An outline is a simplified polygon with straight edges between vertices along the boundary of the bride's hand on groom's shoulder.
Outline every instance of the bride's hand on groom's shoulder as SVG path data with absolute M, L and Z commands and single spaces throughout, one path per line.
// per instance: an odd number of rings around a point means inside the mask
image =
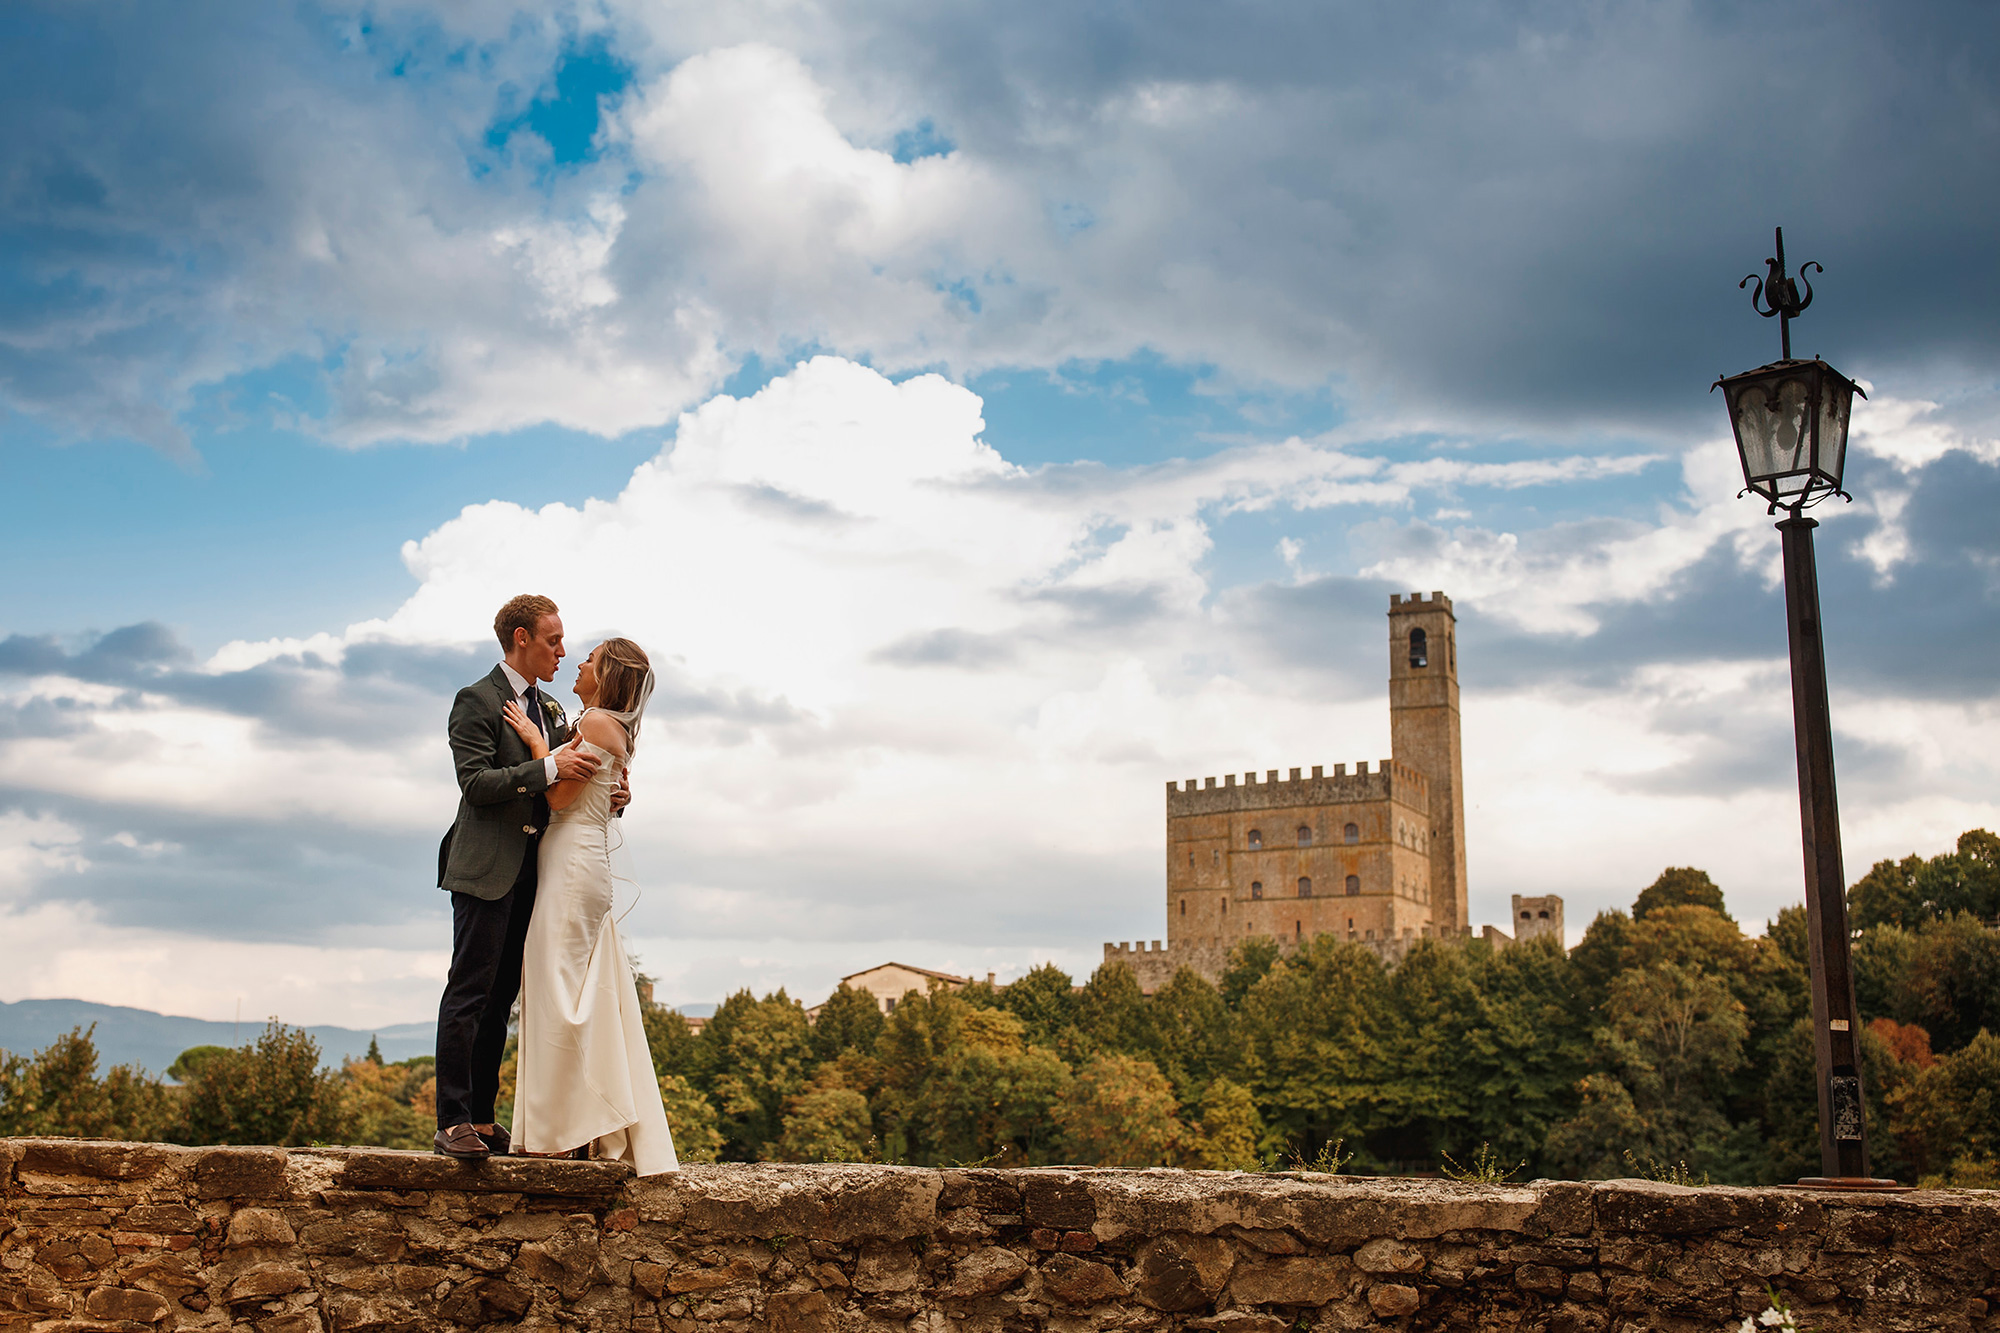
M 549 754 L 547 743 L 542 733 L 529 719 L 517 700 L 510 700 L 503 705 L 503 718 L 522 739 L 535 758 L 543 758 Z

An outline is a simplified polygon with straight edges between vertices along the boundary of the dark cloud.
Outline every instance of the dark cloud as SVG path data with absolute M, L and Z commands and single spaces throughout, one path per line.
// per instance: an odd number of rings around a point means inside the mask
M 629 161 L 532 161 L 531 135 L 487 138 L 562 67 L 577 18 L 521 25 L 478 5 L 441 12 L 236 4 L 189 12 L 23 2 L 0 13 L 1 391 L 12 404 L 85 433 L 126 434 L 181 448 L 192 388 L 292 356 L 325 360 L 332 397 L 364 432 L 449 433 L 454 406 L 426 349 L 438 331 L 506 327 L 557 352 L 563 332 L 524 316 L 522 292 L 473 291 L 449 311 L 394 263 L 412 237 L 391 210 L 469 234 L 580 211 L 592 190 L 625 187 L 631 216 L 608 262 L 623 304 L 606 333 L 657 364 L 702 362 L 712 348 L 669 317 L 685 301 L 714 308 L 729 356 L 782 356 L 801 347 L 954 366 L 1046 365 L 1139 355 L 1345 391 L 1495 432 L 1590 425 L 1673 436 L 1708 427 L 1707 380 L 1773 357 L 1777 343 L 1734 282 L 1762 266 L 1774 221 L 1786 223 L 1792 257 L 1828 265 L 1799 346 L 1882 383 L 1920 384 L 1991 361 L 2000 343 L 2000 266 L 1990 262 L 1990 219 L 2000 211 L 2000 78 L 1982 52 L 2000 47 L 2000 9 L 1981 3 L 1836 3 L 1349 6 L 1173 0 L 1144 8 L 887 0 L 833 5 L 819 21 L 767 9 L 589 17 L 606 61 L 647 81 L 696 52 L 756 39 L 794 49 L 858 121 L 899 107 L 1045 206 L 1049 229 L 985 267 L 940 253 L 936 284 L 978 289 L 949 326 L 891 331 L 816 305 L 810 293 L 731 287 L 717 271 L 681 183 L 628 178 Z
M 984 634 L 957 628 L 944 628 L 906 636 L 872 654 L 870 660 L 893 666 L 916 667 L 940 666 L 971 670 L 983 670 L 1003 666 L 1015 660 L 1018 651 L 1013 636 Z

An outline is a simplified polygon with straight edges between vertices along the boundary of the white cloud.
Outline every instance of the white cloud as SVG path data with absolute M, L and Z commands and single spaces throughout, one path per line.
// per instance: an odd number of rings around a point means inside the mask
M 480 503 L 404 549 L 419 589 L 390 614 L 334 634 L 222 648 L 196 674 L 219 685 L 283 667 L 295 692 L 284 707 L 333 719 L 310 732 L 246 710 L 222 713 L 196 694 L 35 677 L 11 688 L 84 726 L 0 741 L 0 765 L 34 773 L 50 796 L 189 818 L 221 811 L 243 827 L 308 821 L 340 839 L 403 838 L 399 921 L 379 951 L 348 938 L 324 948 L 328 976 L 392 978 L 344 1008 L 338 982 L 313 979 L 313 944 L 295 940 L 254 965 L 228 941 L 194 942 L 98 922 L 78 937 L 118 964 L 119 978 L 88 987 L 85 944 L 37 963 L 35 994 L 72 984 L 93 998 L 145 996 L 211 1016 L 251 981 L 302 1020 L 377 1022 L 387 995 L 411 1018 L 439 963 L 409 915 L 435 910 L 427 848 L 454 808 L 439 696 L 390 727 L 342 698 L 342 663 L 386 646 L 442 651 L 487 644 L 493 607 L 524 588 L 558 599 L 577 655 L 601 632 L 629 633 L 653 652 L 664 681 L 637 756 L 621 867 L 644 892 L 626 930 L 683 1001 L 754 978 L 816 998 L 839 974 L 891 956 L 927 965 L 1019 971 L 1038 949 L 1087 967 L 1099 941 L 1161 935 L 1158 854 L 1164 779 L 1378 758 L 1388 753 L 1386 702 L 1372 689 L 1327 692 L 1325 666 L 1366 680 L 1379 668 L 1379 609 L 1324 626 L 1316 676 L 1273 647 L 1243 601 L 1215 595 L 1211 526 L 1227 514 L 1349 511 L 1387 532 L 1432 488 L 1510 488 L 1524 477 L 1594 475 L 1592 465 L 1419 468 L 1298 439 L 1149 467 L 1019 469 L 984 444 L 979 398 L 935 375 L 895 382 L 853 362 L 823 356 L 743 399 L 715 398 L 682 418 L 671 446 L 636 470 L 620 495 L 575 506 Z M 1784 722 L 1782 671 L 1769 664 L 1657 667 L 1618 691 L 1469 690 L 1466 709 L 1474 915 L 1494 920 L 1507 892 L 1564 891 L 1580 911 L 1623 902 L 1663 864 L 1702 856 L 1753 914 L 1789 901 L 1788 781 L 1734 772 L 1745 760 L 1716 737 Z M 1463 527 L 1428 552 L 1383 558 L 1367 571 L 1542 632 L 1587 635 L 1603 605 L 1647 600 L 1718 543 L 1762 562 L 1760 507 L 1734 503 L 1729 448 L 1717 442 L 1683 460 L 1691 504 L 1663 508 L 1656 523 L 1524 540 Z M 1951 744 L 1957 790 L 1992 790 L 1991 764 L 1964 737 L 1992 731 L 1943 709 L 1841 713 L 1880 748 Z M 0 830 L 34 852 L 21 892 L 84 864 L 82 836 L 69 824 L 15 818 Z M 1877 793 L 1855 857 L 1893 851 L 1910 810 L 1938 810 L 1934 783 Z M 187 852 L 140 853 L 170 838 L 124 817 L 100 836 L 129 857 L 153 865 Z M 25 940 L 83 926 L 43 904 Z M 1971 796 L 1921 825 L 1990 819 Z M 186 956 L 228 968 L 204 979 L 180 966 Z M 1279 547 L 1297 573 L 1304 545 L 1286 536 Z

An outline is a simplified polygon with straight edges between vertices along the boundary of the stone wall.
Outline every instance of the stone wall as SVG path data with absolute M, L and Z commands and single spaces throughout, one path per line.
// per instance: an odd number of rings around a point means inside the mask
M 1636 1181 L 1479 1187 L 1432 1181 L 1166 1171 L 923 1169 L 867 1166 L 709 1166 L 640 1181 L 612 1165 L 505 1158 L 479 1165 L 382 1150 L 170 1147 L 63 1140 L 0 1140 L 0 1328 L 46 1330 L 256 1329 L 257 1333 L 565 1327 L 579 1330 L 970 1331 L 1145 1329 L 1256 1333 L 1363 1328 L 1497 1330 L 1720 1330 L 1763 1308 L 1767 1282 L 1789 1295 L 1808 1330 L 1959 1330 L 1985 1327 L 2000 1258 L 2000 1201 L 1973 1191 L 1839 1196 L 1777 1189 L 1684 1189 Z

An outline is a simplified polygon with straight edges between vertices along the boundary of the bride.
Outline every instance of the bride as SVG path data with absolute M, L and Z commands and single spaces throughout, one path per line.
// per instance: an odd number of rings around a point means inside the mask
M 574 1155 L 629 1162 L 641 1176 L 676 1170 L 678 1164 L 643 1028 L 636 986 L 612 916 L 613 888 L 609 857 L 610 798 L 632 754 L 654 678 L 646 653 L 629 639 L 609 638 L 579 664 L 574 690 L 584 705 L 572 744 L 595 753 L 603 762 L 591 778 L 559 781 L 546 792 L 552 815 L 540 848 L 539 887 L 525 943 L 512 1141 L 517 1150 L 536 1155 Z M 550 752 L 540 730 L 514 702 L 505 705 L 505 718 L 538 758 Z

